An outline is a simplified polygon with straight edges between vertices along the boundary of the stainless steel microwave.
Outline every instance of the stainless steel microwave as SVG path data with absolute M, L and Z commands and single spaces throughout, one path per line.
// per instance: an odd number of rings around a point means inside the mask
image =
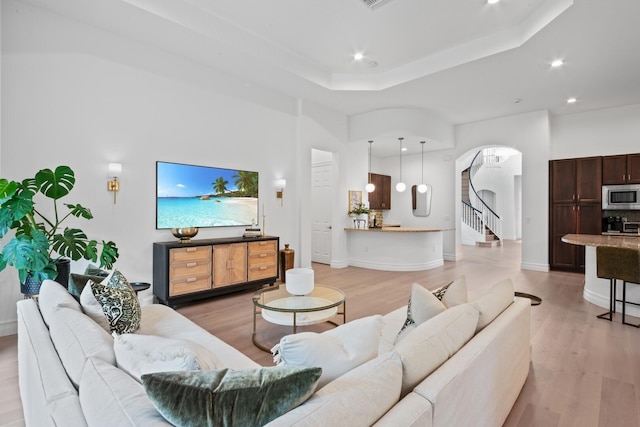
M 602 187 L 602 210 L 640 210 L 640 184 L 631 184 L 629 185 L 610 185 Z

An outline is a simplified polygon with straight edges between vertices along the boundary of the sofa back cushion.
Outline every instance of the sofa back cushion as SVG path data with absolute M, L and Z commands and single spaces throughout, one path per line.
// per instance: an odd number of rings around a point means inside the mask
M 399 398 L 402 379 L 402 365 L 396 353 L 386 353 L 367 362 L 346 373 L 319 390 L 308 400 L 303 404 L 266 425 L 267 427 L 314 426 L 320 427 L 331 426 L 363 427 L 372 425 L 396 404 Z
M 79 393 L 80 402 L 88 425 L 95 427 L 110 427 L 114 426 L 125 427 L 143 426 L 147 427 L 164 426 L 171 426 L 155 408 L 147 396 L 141 384 L 120 369 L 96 358 L 89 358 L 87 362 L 81 378 Z
M 39 308 L 45 323 L 49 326 L 51 321 L 55 316 L 55 312 L 61 307 L 65 307 L 80 312 L 82 310 L 79 303 L 75 299 L 62 285 L 52 280 L 44 280 L 41 286 L 38 300 Z
M 78 388 L 86 360 L 90 357 L 100 358 L 113 366 L 116 362 L 113 347 L 113 338 L 90 318 L 78 311 L 64 307 L 57 310 L 50 324 L 50 335 L 60 359 L 69 377 L 75 386 Z
M 410 392 L 415 386 L 460 349 L 474 335 L 478 319 L 478 310 L 472 305 L 468 303 L 453 307 L 420 325 L 396 345 L 395 350 L 401 358 L 403 370 L 402 391 L 402 397 Z
M 479 319 L 476 329 L 476 333 L 480 331 L 490 323 L 514 301 L 514 288 L 511 279 L 505 279 L 496 283 L 486 292 L 481 296 L 472 302 L 479 312 Z

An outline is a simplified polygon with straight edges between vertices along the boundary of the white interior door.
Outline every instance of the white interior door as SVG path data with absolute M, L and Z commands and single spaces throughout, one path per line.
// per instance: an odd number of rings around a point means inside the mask
M 331 256 L 331 205 L 332 183 L 332 169 L 331 162 L 316 163 L 312 167 L 312 253 L 312 262 L 330 264 Z

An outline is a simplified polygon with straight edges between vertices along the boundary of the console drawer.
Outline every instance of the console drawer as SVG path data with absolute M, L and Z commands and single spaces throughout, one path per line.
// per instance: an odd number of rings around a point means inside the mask
M 191 246 L 193 247 L 177 248 L 170 249 L 170 256 L 169 261 L 170 263 L 186 261 L 202 260 L 206 260 L 211 258 L 212 248 L 211 246 Z
M 211 274 L 201 276 L 193 276 L 178 278 L 174 280 L 170 280 L 170 288 L 169 290 L 170 296 L 185 294 L 211 289 Z

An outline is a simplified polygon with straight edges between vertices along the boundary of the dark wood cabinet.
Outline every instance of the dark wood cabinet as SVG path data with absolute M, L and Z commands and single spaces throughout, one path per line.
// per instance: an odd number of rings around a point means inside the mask
M 368 194 L 369 204 L 369 209 L 383 210 L 387 210 L 391 209 L 391 177 L 387 175 L 383 175 L 371 173 L 369 176 L 369 181 L 375 185 L 375 190 Z
M 550 234 L 549 245 L 549 260 L 551 268 L 572 271 L 584 271 L 584 248 L 562 242 L 561 238 L 567 234 L 579 233 L 584 234 L 600 234 L 602 225 L 601 193 L 602 179 L 602 157 L 589 157 L 585 158 L 555 160 L 550 162 L 550 174 L 549 185 L 550 199 L 549 230 Z
M 621 155 L 607 156 L 603 157 L 602 183 L 605 185 L 628 184 L 635 184 L 640 183 L 640 154 L 629 154 L 625 155 Z
M 189 243 L 180 243 L 176 241 L 153 243 L 153 293 L 160 302 L 167 305 L 174 305 L 268 284 L 274 284 L 278 276 L 278 257 L 279 237 L 264 236 L 256 238 L 229 238 L 194 240 Z

